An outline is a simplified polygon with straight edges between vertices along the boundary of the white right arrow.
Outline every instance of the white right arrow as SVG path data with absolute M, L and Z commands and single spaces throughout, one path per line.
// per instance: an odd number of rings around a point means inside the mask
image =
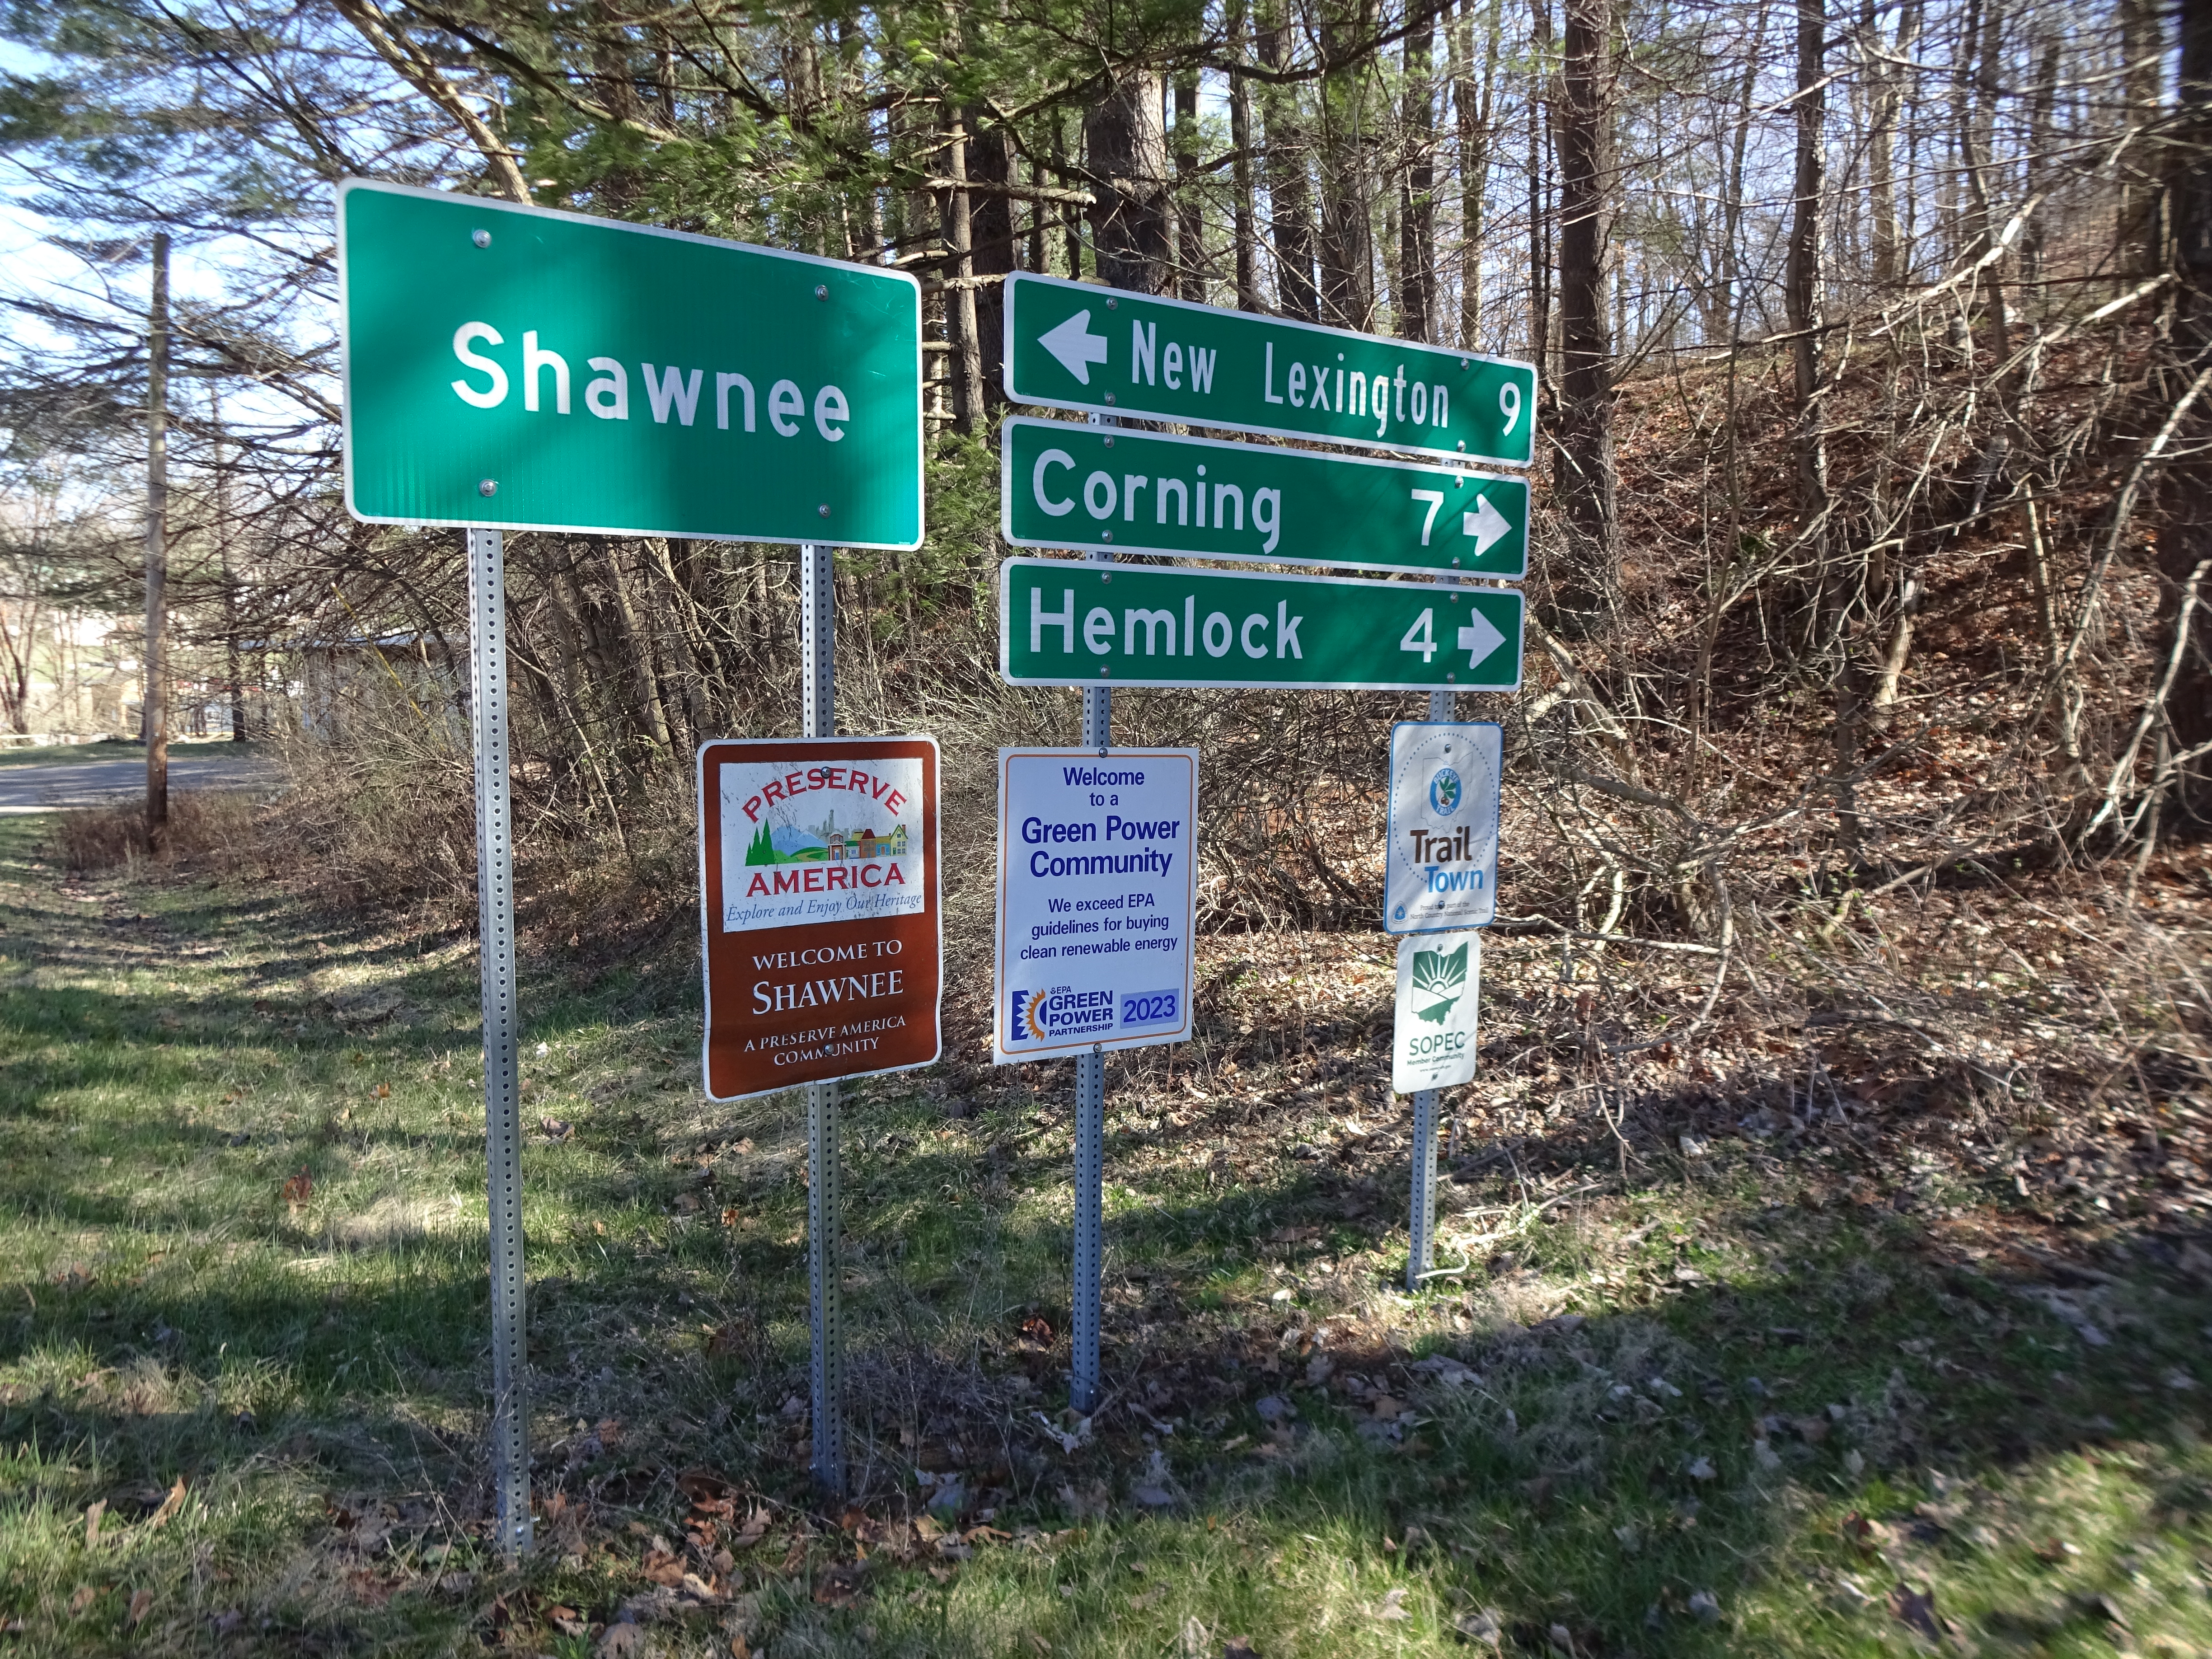
M 1104 337 L 1090 333 L 1089 327 L 1091 313 L 1088 309 L 1074 315 L 1038 337 L 1038 341 L 1085 386 L 1089 383 L 1088 366 L 1092 363 L 1105 364 L 1109 358 L 1109 343 Z
M 1457 647 L 1470 653 L 1470 669 L 1475 668 L 1503 643 L 1505 636 L 1478 611 L 1468 624 L 1461 627 L 1457 632 Z
M 1491 546 L 1510 532 L 1511 524 L 1486 497 L 1478 496 L 1476 510 L 1462 514 L 1462 534 L 1477 539 L 1475 556 L 1479 558 L 1487 552 Z

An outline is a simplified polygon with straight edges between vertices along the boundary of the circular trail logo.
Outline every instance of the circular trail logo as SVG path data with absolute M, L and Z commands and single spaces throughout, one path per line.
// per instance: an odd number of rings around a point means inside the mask
M 1458 773 L 1451 767 L 1443 767 L 1433 776 L 1429 790 L 1429 799 L 1431 808 L 1439 817 L 1449 817 L 1455 811 L 1462 799 L 1462 785 Z

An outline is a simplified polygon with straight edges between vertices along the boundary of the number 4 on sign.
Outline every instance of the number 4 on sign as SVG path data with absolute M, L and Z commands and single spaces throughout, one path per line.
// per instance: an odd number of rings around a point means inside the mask
M 1437 647 L 1433 631 L 1433 608 L 1423 611 L 1401 639 L 1401 651 L 1419 653 L 1425 665 L 1431 659 Z
M 1505 636 L 1479 611 L 1457 630 L 1456 648 L 1469 652 L 1469 669 L 1475 668 L 1503 643 Z M 1425 665 L 1439 648 L 1434 635 L 1433 608 L 1425 609 L 1401 638 L 1400 649 L 1419 653 Z

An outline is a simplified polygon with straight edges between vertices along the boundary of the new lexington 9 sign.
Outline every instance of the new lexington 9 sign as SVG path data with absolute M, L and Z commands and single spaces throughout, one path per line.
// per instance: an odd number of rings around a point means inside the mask
M 920 293 L 905 274 L 625 223 L 356 180 L 342 185 L 338 204 L 348 507 L 368 521 L 736 538 L 910 550 L 922 537 Z

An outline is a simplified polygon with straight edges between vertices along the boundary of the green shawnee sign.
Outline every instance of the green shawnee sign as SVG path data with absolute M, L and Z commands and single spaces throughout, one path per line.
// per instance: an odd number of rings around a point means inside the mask
M 1526 574 L 1528 488 L 1526 480 L 1268 445 L 1221 442 L 1027 417 L 1009 417 L 1002 425 L 1002 532 L 1013 545 L 1173 554 L 1295 563 L 1434 570 L 1516 580 Z
M 347 502 L 356 517 L 374 521 L 730 538 L 902 549 L 918 547 L 922 535 L 920 287 L 901 273 L 643 227 L 437 192 L 348 180 L 338 196 Z
M 1525 467 L 1531 462 L 1535 387 L 1533 364 L 1017 272 L 1006 280 L 1004 348 L 1006 394 L 1018 403 L 1378 448 L 1433 453 Z
M 1000 671 L 1010 684 L 1432 690 L 1513 690 L 1520 683 L 1523 623 L 1522 598 L 1518 590 L 1393 580 L 1281 575 L 1017 557 L 1000 567 Z

